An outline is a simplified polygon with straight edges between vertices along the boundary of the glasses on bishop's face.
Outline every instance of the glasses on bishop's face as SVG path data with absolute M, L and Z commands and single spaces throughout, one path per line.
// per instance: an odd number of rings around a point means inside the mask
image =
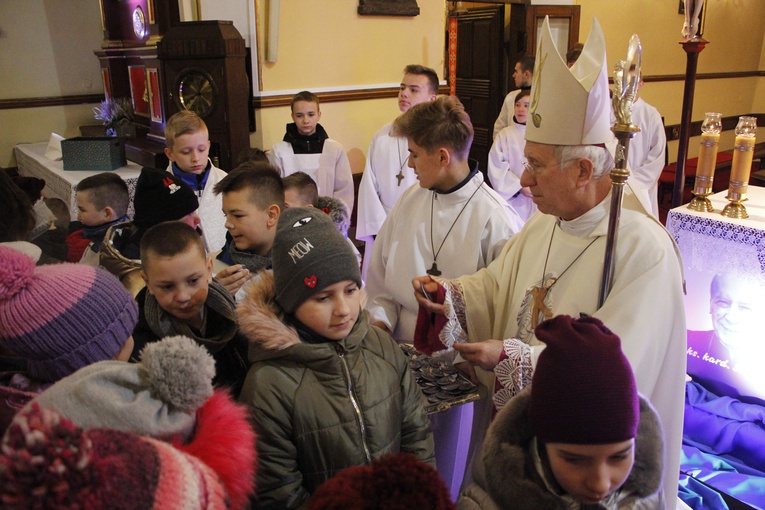
M 525 157 L 522 163 L 523 170 L 535 177 L 542 173 L 546 168 L 550 168 L 554 167 L 565 168 L 573 159 L 562 161 L 556 161 L 552 164 L 544 165 L 531 165 Z

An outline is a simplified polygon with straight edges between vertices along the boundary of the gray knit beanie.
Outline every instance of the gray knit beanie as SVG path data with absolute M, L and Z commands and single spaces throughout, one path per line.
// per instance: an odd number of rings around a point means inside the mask
M 187 337 L 175 336 L 151 343 L 141 351 L 141 362 L 137 364 L 117 361 L 105 361 L 92 364 L 57 382 L 34 399 L 41 407 L 53 409 L 83 428 L 109 428 L 164 439 L 179 435 L 187 438 L 194 429 L 196 410 L 213 394 L 212 379 L 215 374 L 214 361 L 206 349 Z
M 306 207 L 295 207 L 284 210 L 279 220 L 272 250 L 272 260 L 277 302 L 288 313 L 293 313 L 306 299 L 330 285 L 347 280 L 355 281 L 361 288 L 361 278 L 358 261 L 346 238 L 341 234 L 327 214 L 318 209 Z

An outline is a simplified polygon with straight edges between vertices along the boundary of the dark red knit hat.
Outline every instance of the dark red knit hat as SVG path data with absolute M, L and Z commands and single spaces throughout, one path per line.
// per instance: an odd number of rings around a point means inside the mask
M 308 510 L 370 510 L 382 508 L 389 510 L 427 509 L 432 510 L 451 510 L 455 508 L 447 488 L 434 468 L 418 460 L 412 454 L 400 453 L 385 456 L 373 461 L 371 465 L 346 468 L 318 488 L 314 493 L 309 503 Z
M 535 330 L 536 337 L 547 345 L 539 357 L 532 381 L 529 413 L 533 431 L 542 443 L 599 444 L 617 443 L 636 437 L 639 418 L 639 400 L 633 372 L 621 349 L 620 339 L 599 320 L 591 317 L 576 319 L 563 314 L 541 323 Z

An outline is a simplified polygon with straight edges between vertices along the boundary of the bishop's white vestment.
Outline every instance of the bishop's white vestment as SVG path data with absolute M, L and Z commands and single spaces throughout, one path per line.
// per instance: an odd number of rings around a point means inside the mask
M 448 288 L 447 299 L 456 307 L 463 300 L 464 321 L 458 311 L 449 319 L 460 323 L 470 342 L 502 338 L 508 358 L 497 365 L 493 374 L 477 369 L 480 378 L 491 392 L 495 389 L 495 375 L 503 387 L 494 396 L 494 403 L 500 406 L 529 383 L 538 355 L 544 347 L 533 334 L 532 319 L 536 310 L 538 321 L 544 320 L 543 310 L 573 316 L 586 314 L 596 317 L 621 338 L 622 348 L 634 371 L 639 392 L 649 398 L 660 416 L 665 434 L 665 496 L 668 503 L 676 500 L 683 421 L 686 335 L 683 289 L 682 262 L 673 240 L 660 223 L 649 214 L 630 189 L 626 187 L 616 248 L 613 286 L 602 307 L 597 304 L 601 279 L 610 205 L 610 194 L 599 205 L 575 220 L 566 223 L 548 214 L 538 214 L 528 221 L 523 230 L 507 243 L 501 255 L 488 267 L 472 275 L 441 283 Z M 473 449 L 478 447 L 490 419 L 491 407 L 487 405 L 474 423 Z M 543 303 L 534 307 L 533 288 L 549 287 Z M 442 340 L 448 346 L 452 345 L 458 333 Z

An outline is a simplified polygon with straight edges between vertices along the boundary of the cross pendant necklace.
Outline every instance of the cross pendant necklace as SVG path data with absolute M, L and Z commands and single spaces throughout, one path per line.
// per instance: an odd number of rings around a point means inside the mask
M 403 173 L 403 167 L 407 164 L 409 157 L 408 153 L 402 162 L 401 148 L 400 143 L 401 139 L 399 136 L 397 139 L 397 144 L 398 154 L 400 166 L 400 171 L 395 177 L 397 180 L 397 187 L 401 187 L 401 183 L 405 177 Z
M 435 276 L 440 276 L 442 273 L 438 269 L 435 259 L 430 269 L 426 271 L 428 275 Z
M 431 249 L 434 253 L 434 260 L 430 269 L 425 272 L 432 276 L 439 276 L 442 274 L 437 265 L 437 258 L 446 240 L 462 214 L 477 192 L 481 189 L 483 182 L 476 187 L 476 188 L 465 203 L 446 233 L 437 250 L 435 250 L 433 239 L 433 221 L 434 211 L 435 191 L 431 191 L 432 195 L 431 200 L 430 229 L 430 237 Z
M 542 275 L 540 286 L 532 287 L 531 292 L 533 302 L 531 315 L 532 325 L 534 329 L 543 320 L 549 319 L 553 317 L 553 311 L 549 308 L 545 302 L 545 298 L 550 290 L 557 282 L 582 256 L 596 240 L 603 236 L 596 236 L 557 277 L 553 277 L 547 278 L 546 271 L 555 231 L 558 225 L 557 221 L 553 226 Z M 542 315 L 545 319 L 540 319 Z

